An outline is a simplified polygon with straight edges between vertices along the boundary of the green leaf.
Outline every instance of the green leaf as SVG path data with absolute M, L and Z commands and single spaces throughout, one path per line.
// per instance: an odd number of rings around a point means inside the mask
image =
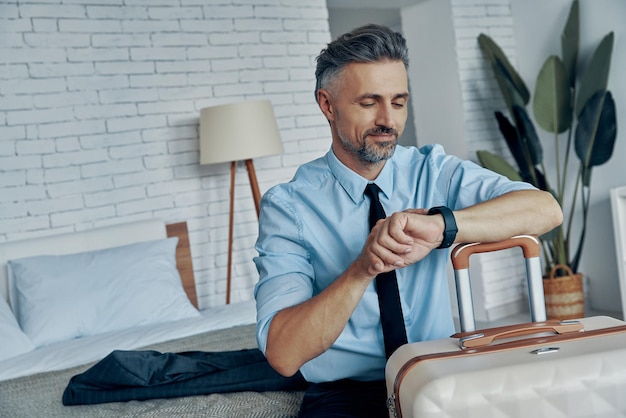
M 562 58 L 565 69 L 568 76 L 569 86 L 574 88 L 576 80 L 576 70 L 578 57 L 579 43 L 579 4 L 578 0 L 574 0 L 571 6 L 567 21 L 561 36 L 561 40 Z
M 617 134 L 616 110 L 612 94 L 608 91 L 601 90 L 595 93 L 587 102 L 581 113 L 575 135 L 575 147 L 576 153 L 582 164 L 584 169 L 587 170 L 591 167 L 603 164 L 609 160 L 612 155 Z M 589 182 L 590 172 L 585 177 Z
M 523 179 L 530 177 L 529 169 L 521 146 L 522 146 L 519 133 L 517 129 L 502 112 L 496 111 L 495 114 L 499 129 L 518 167 Z
M 530 93 L 522 78 L 511 64 L 506 56 L 499 46 L 487 35 L 481 33 L 478 38 L 479 45 L 485 56 L 491 63 L 499 85 L 503 95 L 508 104 L 517 102 L 515 95 L 516 94 L 525 106 L 529 101 L 530 97 Z M 515 93 L 513 94 L 509 89 Z
M 542 163 L 543 159 L 543 149 L 539 138 L 536 132 L 535 128 L 526 111 L 523 107 L 515 106 L 513 109 L 513 114 L 516 125 L 517 126 L 523 141 L 524 147 L 527 151 L 533 166 Z
M 519 106 L 523 107 L 527 105 L 523 97 L 521 97 L 518 91 L 513 83 L 510 78 L 506 77 L 505 73 L 502 70 L 503 67 L 501 62 L 497 58 L 494 66 L 494 73 L 502 94 L 505 102 L 511 113 L 514 106 Z
M 553 55 L 546 60 L 539 73 L 537 79 L 533 101 L 533 109 L 536 122 L 540 127 L 549 132 L 555 133 L 561 133 L 567 130 L 570 126 L 572 121 L 571 104 L 571 95 L 566 71 L 562 61 L 558 57 Z
M 602 40 L 594 52 L 587 68 L 581 78 L 579 91 L 576 99 L 575 112 L 579 118 L 583 108 L 591 96 L 599 90 L 606 90 L 609 76 L 614 37 L 613 32 L 609 32 Z
M 506 177 L 513 181 L 522 181 L 522 179 L 518 172 L 505 160 L 501 157 L 495 154 L 485 150 L 480 150 L 476 152 L 479 161 L 482 166 Z

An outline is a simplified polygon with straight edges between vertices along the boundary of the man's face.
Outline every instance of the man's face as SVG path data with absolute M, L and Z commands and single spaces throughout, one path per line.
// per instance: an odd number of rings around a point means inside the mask
M 385 61 L 376 63 L 353 63 L 346 66 L 338 78 L 328 87 L 328 111 L 324 111 L 324 103 L 321 104 L 322 109 L 331 123 L 334 149 L 340 160 L 350 167 L 355 168 L 354 164 L 368 166 L 386 160 L 392 156 L 399 137 L 403 131 L 407 116 L 408 86 L 406 70 L 403 63 L 399 61 Z

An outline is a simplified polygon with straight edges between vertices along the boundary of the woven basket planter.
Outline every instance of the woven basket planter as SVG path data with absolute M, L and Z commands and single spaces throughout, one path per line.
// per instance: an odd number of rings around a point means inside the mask
M 552 268 L 549 278 L 544 277 L 543 282 L 546 310 L 547 318 L 560 320 L 571 319 L 575 319 L 584 317 L 584 302 L 583 275 L 580 273 L 574 274 L 568 266 L 562 265 L 557 265 Z M 554 276 L 558 269 L 563 269 L 568 271 L 570 275 L 558 277 Z

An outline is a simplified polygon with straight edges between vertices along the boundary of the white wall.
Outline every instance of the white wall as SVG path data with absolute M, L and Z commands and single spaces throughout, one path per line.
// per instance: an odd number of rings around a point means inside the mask
M 592 182 L 592 200 L 588 221 L 587 237 L 580 270 L 589 277 L 590 304 L 597 309 L 621 312 L 621 306 L 615 249 L 609 197 L 610 188 L 626 184 L 626 172 L 623 167 L 626 150 L 626 79 L 622 76 L 626 67 L 626 57 L 624 41 L 626 37 L 626 2 L 619 0 L 580 0 L 580 55 L 588 60 L 599 41 L 610 31 L 615 31 L 615 37 L 609 86 L 616 102 L 618 135 L 612 159 L 604 165 L 594 168 Z M 555 0 L 547 2 L 542 0 L 511 0 L 517 44 L 519 70 L 532 94 L 534 90 L 536 77 L 545 59 L 551 54 L 560 54 L 560 36 L 571 4 L 571 0 Z M 547 163 L 553 161 L 552 146 L 546 145 L 544 158 Z M 554 139 L 537 128 L 546 144 L 551 144 Z M 573 170 L 577 170 L 577 165 L 573 165 Z
M 462 95 L 456 56 L 451 6 L 449 2 L 430 0 L 403 8 L 401 13 L 403 29 L 411 55 L 409 73 L 417 141 L 419 145 L 440 143 L 448 152 L 466 158 L 467 152 L 463 115 Z
M 485 32 L 500 44 L 514 64 L 516 59 L 515 40 L 509 0 L 428 0 L 402 9 L 403 28 L 407 35 L 411 53 L 411 71 L 413 94 L 412 100 L 416 111 L 415 122 L 419 144 L 437 142 L 443 144 L 448 152 L 464 158 L 476 160 L 476 151 L 482 149 L 506 153 L 506 145 L 501 139 L 493 112 L 504 105 L 492 72 L 488 66 L 477 43 L 477 36 Z
M 397 31 L 401 31 L 399 9 L 395 8 L 383 9 L 376 9 L 360 7 L 361 8 L 334 8 L 329 5 L 329 24 L 332 37 L 335 38 L 342 34 L 350 31 L 355 28 L 368 23 L 374 23 L 387 26 Z
M 492 72 L 480 49 L 476 38 L 482 33 L 487 34 L 498 43 L 514 65 L 517 61 L 517 54 L 510 0 L 450 0 L 456 45 L 456 50 L 462 94 L 467 153 L 465 157 L 476 161 L 476 151 L 486 149 L 506 156 L 508 150 L 501 136 L 494 115 L 494 110 L 503 108 L 504 102 Z
M 261 193 L 273 184 L 290 179 L 298 164 L 323 154 L 330 145 L 328 127 L 314 101 L 314 58 L 330 39 L 325 0 L 231 0 L 113 0 L 37 1 L 21 0 L 0 3 L 0 240 L 11 240 L 154 217 L 170 222 L 188 221 L 192 254 L 201 308 L 225 303 L 228 221 L 228 164 L 198 166 L 198 117 L 200 108 L 211 105 L 260 98 L 271 99 L 275 109 L 286 154 L 255 160 Z M 250 298 L 258 276 L 252 260 L 257 232 L 256 216 L 245 170 L 240 165 L 237 181 L 232 302 Z

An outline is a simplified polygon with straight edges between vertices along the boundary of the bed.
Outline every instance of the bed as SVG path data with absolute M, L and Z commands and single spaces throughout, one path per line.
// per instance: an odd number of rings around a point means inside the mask
M 72 377 L 85 371 L 114 350 L 156 350 L 160 352 L 223 351 L 255 347 L 254 326 L 256 312 L 253 301 L 221 306 L 199 312 L 186 223 L 165 225 L 161 220 L 149 219 L 136 222 L 59 235 L 0 243 L 0 344 L 0 417 L 108 417 L 131 416 L 169 417 L 176 416 L 237 417 L 289 417 L 297 415 L 302 396 L 302 391 L 242 392 L 92 405 L 64 406 L 61 401 L 63 391 Z

